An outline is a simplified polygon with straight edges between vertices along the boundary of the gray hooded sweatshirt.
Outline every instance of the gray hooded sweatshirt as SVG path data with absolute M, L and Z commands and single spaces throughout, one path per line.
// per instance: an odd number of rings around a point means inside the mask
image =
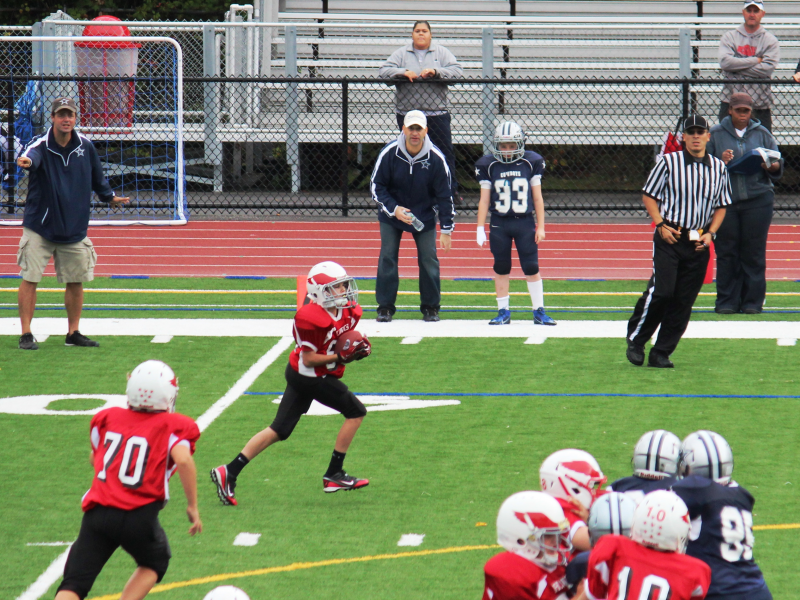
M 780 50 L 778 39 L 762 27 L 752 34 L 747 32 L 743 24 L 736 29 L 724 33 L 720 41 L 719 50 L 719 61 L 723 77 L 727 79 L 770 79 L 779 62 Z M 772 107 L 773 97 L 770 86 L 766 84 L 743 84 L 725 84 L 719 96 L 722 102 L 729 102 L 732 93 L 747 92 L 753 98 L 753 109 L 768 109 Z M 762 63 L 758 62 L 758 57 L 762 57 Z
M 729 149 L 733 150 L 735 160 L 754 149 L 763 148 L 778 150 L 778 146 L 772 134 L 755 119 L 750 120 L 743 137 L 739 137 L 733 125 L 729 115 L 719 124 L 710 128 L 711 139 L 706 148 L 706 152 L 711 155 L 720 158 L 725 150 Z M 764 170 L 752 175 L 729 173 L 731 185 L 733 203 L 754 199 L 773 190 L 773 181 L 777 181 L 782 177 L 784 166 L 783 157 L 780 161 L 781 169 L 774 173 L 770 173 Z
M 445 79 L 457 79 L 463 77 L 463 70 L 453 54 L 445 47 L 431 43 L 423 59 L 420 62 L 412 44 L 397 49 L 387 60 L 379 71 L 379 77 L 398 79 L 395 106 L 396 113 L 404 114 L 412 110 L 420 110 L 427 113 L 442 113 L 448 111 L 447 84 L 441 81 Z M 426 68 L 434 69 L 436 73 L 432 78 L 416 79 L 413 83 L 403 76 L 408 69 L 419 75 Z

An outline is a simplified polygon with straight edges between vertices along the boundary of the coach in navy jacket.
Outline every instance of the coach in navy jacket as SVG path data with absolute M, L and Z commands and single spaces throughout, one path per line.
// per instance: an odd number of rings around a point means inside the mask
M 28 192 L 23 220 L 23 232 L 17 255 L 22 280 L 18 293 L 18 299 L 22 333 L 19 343 L 19 349 L 36 350 L 38 345 L 31 332 L 31 323 L 35 309 L 37 287 L 52 256 L 58 281 L 66 284 L 65 298 L 68 320 L 68 332 L 65 343 L 69 346 L 99 346 L 96 342 L 82 335 L 78 330 L 83 301 L 83 282 L 91 281 L 96 260 L 96 253 L 87 235 L 93 191 L 113 208 L 129 202 L 127 197 L 116 197 L 104 176 L 98 155 L 91 141 L 75 131 L 77 108 L 72 98 L 59 98 L 54 101 L 51 113 L 52 127 L 43 135 L 32 140 L 17 160 L 17 165 L 29 172 Z
M 22 225 L 34 231 L 46 239 L 56 243 L 72 243 L 81 241 L 86 237 L 90 218 L 91 198 L 93 190 L 103 202 L 111 202 L 115 195 L 104 175 L 98 153 L 89 139 L 74 131 L 66 146 L 62 147 L 56 141 L 51 127 L 47 133 L 31 141 L 21 156 L 31 159 L 28 193 Z
M 441 228 L 440 246 L 445 253 L 450 250 L 455 212 L 451 189 L 451 173 L 444 155 L 428 138 L 426 117 L 421 111 L 410 111 L 405 115 L 403 131 L 396 140 L 384 147 L 378 157 L 371 179 L 371 193 L 379 208 L 381 244 L 376 286 L 379 322 L 389 322 L 396 310 L 395 304 L 399 282 L 398 263 L 400 242 L 404 231 L 412 233 L 417 249 L 419 269 L 420 308 L 425 321 L 437 321 L 440 304 L 439 262 L 436 253 L 436 220 L 438 216 Z M 419 219 L 416 229 L 412 224 L 414 218 Z

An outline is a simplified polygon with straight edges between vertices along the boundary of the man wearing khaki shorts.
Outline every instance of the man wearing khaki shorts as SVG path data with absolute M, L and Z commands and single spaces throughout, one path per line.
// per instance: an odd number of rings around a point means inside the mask
M 103 173 L 99 157 L 90 140 L 75 131 L 77 108 L 73 99 L 60 97 L 53 102 L 51 113 L 52 127 L 44 134 L 32 140 L 17 160 L 18 166 L 29 171 L 28 193 L 23 221 L 23 233 L 17 256 L 22 278 L 18 293 L 18 302 L 22 333 L 19 342 L 19 349 L 36 350 L 38 345 L 30 330 L 36 303 L 36 290 L 49 260 L 53 256 L 58 282 L 66 284 L 65 303 L 68 319 L 68 332 L 65 342 L 67 346 L 99 346 L 98 342 L 89 339 L 78 331 L 83 302 L 83 282 L 92 281 L 97 256 L 87 233 L 91 209 L 92 191 L 113 208 L 130 202 L 128 197 L 116 197 Z

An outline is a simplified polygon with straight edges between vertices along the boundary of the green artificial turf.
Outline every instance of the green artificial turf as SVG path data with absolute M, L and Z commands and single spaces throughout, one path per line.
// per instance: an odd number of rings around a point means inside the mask
M 620 340 L 552 339 L 539 346 L 512 339 L 424 339 L 417 345 L 401 345 L 397 339 L 376 337 L 370 358 L 348 366 L 344 381 L 357 393 L 410 394 L 414 399 L 458 399 L 460 405 L 368 413 L 344 463 L 350 473 L 371 479 L 369 488 L 349 493 L 323 494 L 321 481 L 342 418 L 338 416 L 305 416 L 289 440 L 276 445 L 254 460 L 239 477 L 237 508 L 220 505 L 207 471 L 234 458 L 249 438 L 272 421 L 278 406 L 272 402 L 283 389 L 286 353 L 204 432 L 196 449 L 203 534 L 189 538 L 181 484 L 172 479 L 172 500 L 161 515 L 174 555 L 164 583 L 187 582 L 185 586 L 151 595 L 166 600 L 198 600 L 215 585 L 237 584 L 253 599 L 343 597 L 350 599 L 478 598 L 482 591 L 482 564 L 495 553 L 495 518 L 502 500 L 516 491 L 538 488 L 538 466 L 547 455 L 560 448 L 579 447 L 594 453 L 610 481 L 630 474 L 630 451 L 641 433 L 664 427 L 682 436 L 703 427 L 723 433 L 732 446 L 736 460 L 734 478 L 756 496 L 755 525 L 800 523 L 799 501 L 800 351 L 797 347 L 778 347 L 773 340 L 683 340 L 673 357 L 676 370 L 641 369 L 628 364 Z M 0 551 L 6 574 L 0 582 L 0 598 L 17 598 L 65 548 L 25 544 L 74 540 L 80 525 L 80 498 L 90 484 L 88 416 L 35 416 L 0 414 L 0 456 L 8 477 L 1 496 Z M 167 344 L 151 345 L 149 337 L 102 337 L 100 349 L 80 349 L 45 343 L 38 352 L 5 352 L 0 369 L 0 395 L 125 393 L 125 374 L 144 359 L 157 358 L 168 362 L 180 377 L 179 411 L 196 418 L 213 404 L 275 343 L 276 339 L 175 337 Z M 799 543 L 796 529 L 756 531 L 755 555 L 777 600 L 794 598 Z M 88 598 L 119 594 L 135 565 L 121 550 L 109 562 Z M 283 567 L 306 562 L 305 568 L 202 582 L 193 580 L 223 574 Z M 321 561 L 441 550 L 447 553 L 325 565 Z M 397 547 L 401 534 L 426 534 L 419 548 Z M 262 534 L 255 547 L 232 546 L 240 532 Z
M 296 310 L 296 280 L 287 278 L 270 278 L 261 280 L 211 278 L 155 278 L 146 280 L 99 278 L 85 285 L 84 316 L 95 318 L 291 318 Z M 629 317 L 646 281 L 592 281 L 548 280 L 545 284 L 545 298 L 548 313 L 558 320 L 625 320 Z M 800 290 L 795 282 L 768 282 L 766 306 L 762 315 L 718 315 L 713 312 L 715 288 L 713 284 L 705 285 L 697 301 L 692 316 L 693 320 L 732 321 L 800 321 Z M 442 317 L 448 319 L 489 319 L 497 313 L 493 283 L 489 280 L 443 280 L 442 285 Z M 45 278 L 40 285 L 36 316 L 56 317 L 65 316 L 62 287 L 52 278 Z M 420 319 L 418 285 L 416 280 L 402 279 L 395 319 Z M 530 301 L 524 281 L 514 280 L 511 284 L 512 320 L 532 320 Z M 16 280 L 9 280 L 0 284 L 0 316 L 13 317 L 17 315 Z M 376 308 L 374 290 L 375 280 L 358 280 L 360 299 L 366 318 L 374 318 Z

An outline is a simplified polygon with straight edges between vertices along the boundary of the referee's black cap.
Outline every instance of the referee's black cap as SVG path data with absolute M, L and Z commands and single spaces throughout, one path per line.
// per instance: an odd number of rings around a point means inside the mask
M 708 131 L 709 127 L 707 121 L 705 118 L 699 115 L 693 115 L 684 120 L 683 127 L 683 132 L 691 128 L 700 128 Z

